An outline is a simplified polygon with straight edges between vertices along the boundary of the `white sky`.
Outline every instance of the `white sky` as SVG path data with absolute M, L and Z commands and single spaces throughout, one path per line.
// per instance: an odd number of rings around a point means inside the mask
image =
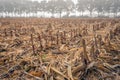
M 77 0 L 71 0 L 76 4 L 77 2 Z M 37 2 L 42 1 L 44 0 L 42 0 L 31 0 L 34 1 L 39 1 Z M 50 0 L 45 0 L 48 1 Z

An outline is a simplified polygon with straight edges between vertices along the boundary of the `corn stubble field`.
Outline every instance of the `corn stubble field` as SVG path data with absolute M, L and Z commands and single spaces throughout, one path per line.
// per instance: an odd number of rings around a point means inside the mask
M 24 18 L 8 18 L 4 19 L 0 19 L 0 80 L 120 80 L 120 19 L 51 19 L 46 19 L 28 18 L 24 19 Z

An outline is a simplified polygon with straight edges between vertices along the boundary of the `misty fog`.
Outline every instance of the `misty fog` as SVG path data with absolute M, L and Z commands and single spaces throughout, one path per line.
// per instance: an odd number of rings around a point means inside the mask
M 55 17 L 59 18 L 66 17 L 119 17 L 120 15 L 120 0 L 0 0 L 0 17 Z

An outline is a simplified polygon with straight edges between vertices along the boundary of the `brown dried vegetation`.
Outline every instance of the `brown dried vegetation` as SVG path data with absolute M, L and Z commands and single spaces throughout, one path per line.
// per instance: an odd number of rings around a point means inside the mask
M 20 18 L 18 19 L 0 19 L 0 24 L 1 22 L 0 29 L 0 80 L 120 80 L 120 20 L 118 19 L 37 19 L 33 18 L 25 19 Z

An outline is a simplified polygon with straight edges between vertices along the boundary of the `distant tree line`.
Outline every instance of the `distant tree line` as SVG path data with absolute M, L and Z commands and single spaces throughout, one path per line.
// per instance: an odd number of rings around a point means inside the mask
M 41 12 L 45 13 L 52 14 L 51 17 L 55 17 L 55 14 L 59 14 L 60 19 L 62 17 L 70 17 L 70 14 L 73 13 L 79 14 L 78 16 L 84 17 L 86 13 L 90 13 L 86 16 L 93 17 L 95 13 L 97 16 L 98 17 L 103 17 L 108 16 L 108 18 L 111 14 L 115 17 L 119 17 L 120 9 L 120 0 L 77 0 L 77 3 L 74 3 L 73 0 L 50 0 L 48 1 L 44 0 L 40 2 L 36 1 L 24 0 L 0 0 L 0 10 L 1 16 L 4 14 L 10 14 L 8 13 L 14 14 L 12 15 L 18 14 L 22 16 L 21 13 L 23 13 L 27 14 Z M 65 15 L 62 15 L 63 14 Z

